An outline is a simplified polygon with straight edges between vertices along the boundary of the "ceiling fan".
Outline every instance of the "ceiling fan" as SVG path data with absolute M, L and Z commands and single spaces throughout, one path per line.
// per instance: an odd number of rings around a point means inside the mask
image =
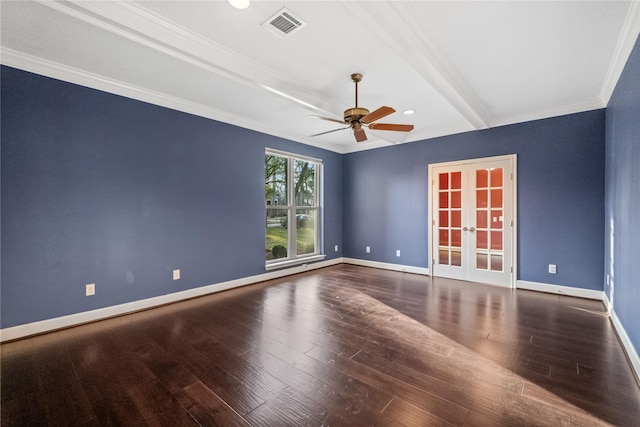
M 362 79 L 362 74 L 358 73 L 354 73 L 350 76 L 355 85 L 355 107 L 344 110 L 344 121 L 337 119 L 320 116 L 311 116 L 320 119 L 347 125 L 349 126 L 311 135 L 311 137 L 318 136 L 346 129 L 352 129 L 357 142 L 362 142 L 367 140 L 367 138 L 364 127 L 374 130 L 410 132 L 415 126 L 407 124 L 374 123 L 375 121 L 395 112 L 393 108 L 387 106 L 383 106 L 372 112 L 365 108 L 358 107 L 358 84 Z

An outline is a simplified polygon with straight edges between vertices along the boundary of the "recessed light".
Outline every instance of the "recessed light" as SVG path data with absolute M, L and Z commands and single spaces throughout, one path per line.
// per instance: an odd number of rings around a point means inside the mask
M 403 114 L 408 115 L 414 114 L 415 112 L 416 111 L 412 109 L 408 109 L 403 111 Z
M 228 0 L 228 3 L 235 8 L 240 9 L 244 9 L 248 8 L 250 4 L 250 0 Z

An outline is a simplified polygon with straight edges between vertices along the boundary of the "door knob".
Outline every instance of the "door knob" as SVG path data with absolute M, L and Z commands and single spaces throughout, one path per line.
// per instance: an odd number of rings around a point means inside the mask
M 463 227 L 463 231 L 467 231 L 469 229 L 466 227 L 467 226 Z
M 470 227 L 469 231 L 474 232 L 475 231 L 475 227 Z

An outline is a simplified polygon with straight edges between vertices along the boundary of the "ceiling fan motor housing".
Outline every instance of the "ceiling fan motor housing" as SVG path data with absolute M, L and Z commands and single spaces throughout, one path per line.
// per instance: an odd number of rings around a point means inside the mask
M 351 108 L 344 111 L 344 117 L 345 123 L 349 124 L 353 124 L 355 122 L 359 122 L 361 118 L 369 114 L 369 110 L 364 108 L 359 108 Z

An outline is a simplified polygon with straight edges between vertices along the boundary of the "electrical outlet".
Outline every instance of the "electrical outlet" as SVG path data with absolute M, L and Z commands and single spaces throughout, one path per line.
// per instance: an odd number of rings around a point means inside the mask
M 369 253 L 371 252 L 370 247 L 371 246 L 366 246 L 365 251 L 367 252 L 365 253 Z
M 396 251 L 396 256 L 398 257 L 402 256 L 399 254 L 401 253 L 399 249 L 397 250 Z
M 338 252 L 339 248 L 338 245 L 335 245 L 335 249 L 334 247 L 335 252 Z
M 548 272 L 552 274 L 556 274 L 556 265 L 554 264 L 549 264 L 548 268 Z
M 179 280 L 180 278 L 180 269 L 174 269 L 173 272 L 173 280 Z
M 86 284 L 85 291 L 86 296 L 91 296 L 95 295 L 95 284 L 93 283 L 89 284 Z

